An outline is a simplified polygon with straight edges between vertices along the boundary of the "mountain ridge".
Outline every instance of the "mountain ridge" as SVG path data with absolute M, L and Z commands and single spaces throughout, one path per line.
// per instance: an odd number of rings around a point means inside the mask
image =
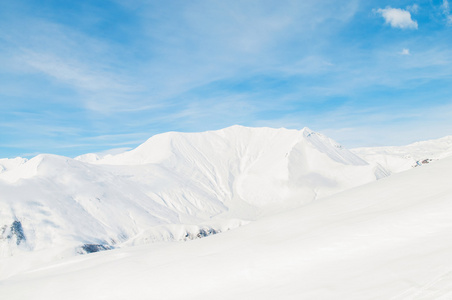
M 306 128 L 299 130 L 234 126 L 220 130 L 197 133 L 170 132 L 153 136 L 136 148 L 125 152 L 80 156 L 74 159 L 50 154 L 41 154 L 28 160 L 21 158 L 0 160 L 0 258 L 45 252 L 49 261 L 60 257 L 162 241 L 183 241 L 223 232 L 276 213 L 305 205 L 311 202 L 388 176 L 390 173 L 379 160 L 372 161 L 355 149 L 351 151 L 326 136 Z M 422 154 L 434 150 L 438 158 L 447 156 L 449 137 L 443 139 L 413 144 L 402 151 L 415 150 Z M 385 157 L 396 155 L 389 148 Z M 0 273 L 9 273 L 4 266 Z M 367 148 L 368 153 L 376 149 Z
M 441 138 L 417 142 L 402 146 L 369 147 L 364 147 L 351 149 L 352 152 L 363 158 L 367 161 L 379 164 L 391 172 L 399 172 L 431 162 L 433 160 L 437 160 L 452 156 L 452 136 L 446 136 Z
M 36 267 L 30 272 L 25 272 L 3 280 L 0 290 L 9 299 L 97 299 L 101 298 L 116 299 L 250 299 L 366 299 L 370 298 L 393 299 L 444 299 L 451 295 L 452 264 L 450 258 L 452 240 L 448 237 L 452 227 L 451 214 L 452 210 L 450 176 L 452 168 L 452 156 L 420 168 L 413 169 L 321 199 L 302 207 L 264 218 L 233 231 L 188 243 L 169 243 L 116 250 L 83 257 L 74 257 Z
M 180 240 L 225 231 L 262 217 L 302 205 L 331 194 L 387 176 L 387 171 L 375 164 L 369 164 L 333 140 L 309 129 L 295 130 L 263 128 L 250 128 L 235 126 L 223 130 L 200 133 L 170 133 L 155 136 L 133 150 L 114 155 L 108 155 L 101 159 L 91 162 L 54 155 L 43 154 L 19 163 L 0 174 L 0 228 L 6 228 L 0 235 L 0 256 L 20 255 L 27 252 L 48 251 L 56 255 L 68 256 L 97 249 L 102 250 L 168 239 Z M 15 229 L 20 222 L 24 238 L 19 238 Z

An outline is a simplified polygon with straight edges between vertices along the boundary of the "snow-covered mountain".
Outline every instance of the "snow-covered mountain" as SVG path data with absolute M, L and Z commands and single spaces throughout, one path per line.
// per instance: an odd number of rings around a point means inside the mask
M 369 147 L 352 149 L 351 151 L 369 162 L 378 163 L 386 169 L 392 172 L 398 172 L 407 170 L 411 168 L 423 165 L 432 162 L 430 161 L 441 159 L 452 155 L 452 135 L 438 139 L 418 142 L 404 146 L 376 147 Z
M 52 263 L 4 280 L 0 283 L 0 296 L 8 300 L 29 299 L 113 299 L 188 299 L 360 299 L 452 299 L 452 201 L 452 158 L 448 157 L 419 168 L 413 169 L 312 202 L 302 207 L 288 212 L 266 217 L 230 232 L 186 243 L 169 243 L 114 250 Z
M 27 160 L 27 159 L 19 157 L 12 159 L 0 159 L 0 174 L 4 172 L 6 172 L 16 168 L 21 165 L 28 161 Z
M 47 261 L 58 257 L 157 241 L 190 239 L 230 229 L 252 220 L 304 204 L 312 201 L 386 176 L 388 172 L 376 164 L 370 164 L 327 137 L 307 129 L 295 130 L 233 126 L 222 130 L 199 133 L 167 133 L 154 136 L 135 149 L 120 154 L 100 156 L 86 155 L 74 159 L 53 155 L 39 155 L 29 160 L 1 160 L 0 187 L 0 257 L 21 256 L 29 252 L 47 254 Z M 11 273 L 10 263 L 2 262 L 0 272 Z

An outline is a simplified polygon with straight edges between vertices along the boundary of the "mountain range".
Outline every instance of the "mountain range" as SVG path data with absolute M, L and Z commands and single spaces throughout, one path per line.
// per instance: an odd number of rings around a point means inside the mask
M 46 263 L 56 262 L 83 254 L 113 249 L 124 251 L 138 245 L 159 245 L 163 242 L 192 240 L 223 232 L 243 226 L 238 232 L 256 231 L 251 234 L 264 239 L 257 224 L 273 227 L 272 232 L 281 232 L 286 238 L 306 235 L 307 229 L 321 227 L 336 218 L 334 211 L 359 219 L 369 214 L 369 208 L 376 217 L 373 205 L 394 209 L 394 203 L 389 204 L 374 192 L 401 199 L 400 205 L 409 205 L 407 186 L 400 192 L 394 192 L 397 186 L 419 184 L 421 178 L 405 182 L 402 175 L 414 171 L 414 167 L 436 162 L 452 154 L 452 137 L 399 147 L 362 148 L 349 150 L 331 139 L 307 128 L 296 130 L 233 126 L 222 130 L 197 133 L 170 132 L 154 136 L 135 149 L 117 154 L 85 154 L 74 159 L 50 154 L 41 154 L 29 160 L 22 158 L 0 159 L 0 278 L 7 278 Z M 371 183 L 381 179 L 388 184 Z M 348 222 L 341 218 L 341 228 Z M 299 211 L 295 215 L 286 211 Z

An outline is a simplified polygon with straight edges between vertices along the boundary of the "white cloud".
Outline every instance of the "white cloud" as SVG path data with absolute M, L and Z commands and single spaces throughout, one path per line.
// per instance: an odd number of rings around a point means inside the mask
M 452 25 L 452 15 L 450 15 L 450 6 L 448 0 L 443 0 L 443 4 L 441 6 L 442 11 L 446 18 L 446 21 L 448 25 Z
M 388 7 L 384 9 L 377 9 L 377 13 L 381 14 L 384 19 L 386 23 L 391 25 L 391 27 L 405 29 L 418 29 L 418 23 L 411 18 L 411 13 L 406 10 L 395 8 Z
M 19 55 L 18 60 L 22 61 L 30 66 L 34 69 L 65 83 L 69 84 L 75 88 L 91 92 L 112 89 L 125 89 L 126 87 L 118 82 L 118 79 L 114 79 L 112 75 L 105 72 L 96 70 L 73 59 L 71 60 L 67 58 L 52 54 L 46 53 L 39 53 L 31 51 L 23 51 L 23 55 Z
M 405 48 L 399 53 L 402 55 L 410 55 L 410 50 L 406 48 Z
M 406 7 L 407 10 L 415 14 L 419 11 L 419 5 L 415 4 L 411 5 L 410 5 Z
M 443 0 L 443 6 L 442 4 L 443 11 L 445 14 L 449 14 L 450 8 L 448 0 Z

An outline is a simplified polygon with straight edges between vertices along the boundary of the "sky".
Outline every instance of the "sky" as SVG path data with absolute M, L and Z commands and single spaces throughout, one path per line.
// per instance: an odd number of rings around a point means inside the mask
M 398 145 L 452 135 L 452 1 L 444 0 L 409 1 L 257 0 L 185 0 L 181 1 L 99 0 L 81 1 L 41 0 L 0 0 L 0 157 L 31 157 L 40 153 L 51 153 L 72 157 L 82 154 L 116 148 L 134 148 L 155 134 L 170 131 L 194 132 L 219 129 L 238 124 L 246 126 L 302 129 L 306 127 L 329 136 L 347 147 Z

